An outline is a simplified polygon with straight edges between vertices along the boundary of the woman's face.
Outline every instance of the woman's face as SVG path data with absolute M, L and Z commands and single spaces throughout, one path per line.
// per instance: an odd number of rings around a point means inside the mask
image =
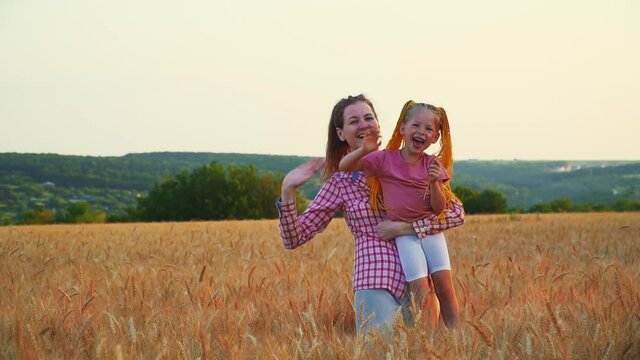
M 337 135 L 341 141 L 346 141 L 350 148 L 353 150 L 360 148 L 362 144 L 366 129 L 372 126 L 378 126 L 378 122 L 371 107 L 366 102 L 357 102 L 346 107 L 343 114 L 343 125 L 342 129 L 336 128 Z

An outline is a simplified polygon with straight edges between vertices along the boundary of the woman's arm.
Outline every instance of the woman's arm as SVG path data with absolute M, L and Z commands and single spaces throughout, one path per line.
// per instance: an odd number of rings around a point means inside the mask
M 460 226 L 464 224 L 465 214 L 462 203 L 452 198 L 449 206 L 445 211 L 445 217 L 442 222 L 436 221 L 436 215 L 431 215 L 426 218 L 418 220 L 412 223 L 407 223 L 396 221 L 384 221 L 377 225 L 377 229 L 383 240 L 391 240 L 398 236 L 405 235 L 416 235 L 421 238 L 431 234 L 439 233 L 448 229 Z
M 336 183 L 330 179 L 324 185 L 302 215 L 298 216 L 296 208 L 295 197 L 297 187 L 307 182 L 315 173 L 314 169 L 322 168 L 312 160 L 301 165 L 287 174 L 283 182 L 281 199 L 276 203 L 279 213 L 279 230 L 285 248 L 290 249 L 297 248 L 311 239 L 318 233 L 325 229 L 342 205 L 342 201 Z

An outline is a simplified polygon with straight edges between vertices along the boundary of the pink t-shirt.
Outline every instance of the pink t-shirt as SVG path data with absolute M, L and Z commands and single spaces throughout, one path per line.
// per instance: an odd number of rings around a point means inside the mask
M 381 184 L 385 209 L 390 220 L 409 222 L 424 218 L 426 213 L 432 213 L 433 211 L 430 205 L 428 167 L 434 161 L 435 156 L 425 154 L 417 163 L 406 163 L 399 150 L 382 150 L 373 152 L 362 158 L 361 162 L 366 176 L 377 176 Z M 450 178 L 445 168 L 441 166 L 442 174 L 439 179 L 447 182 Z

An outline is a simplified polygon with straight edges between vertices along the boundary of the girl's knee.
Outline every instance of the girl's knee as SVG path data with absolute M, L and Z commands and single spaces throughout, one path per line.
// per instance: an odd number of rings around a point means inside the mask
M 415 291 L 423 293 L 427 293 L 431 291 L 432 289 L 431 283 L 428 277 L 425 277 L 409 282 L 409 285 L 413 292 L 414 291 Z

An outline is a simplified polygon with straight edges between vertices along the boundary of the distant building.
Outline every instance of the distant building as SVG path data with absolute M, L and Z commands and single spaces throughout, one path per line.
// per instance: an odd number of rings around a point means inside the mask
M 83 202 L 91 202 L 92 200 L 92 196 L 88 195 L 74 195 L 72 196 L 67 198 L 66 200 L 72 203 Z
M 579 170 L 583 167 L 580 165 L 567 165 L 559 167 L 553 170 L 556 172 L 569 172 L 577 170 Z
M 47 187 L 55 187 L 55 183 L 54 183 L 50 181 L 47 181 L 41 184 L 44 186 Z

